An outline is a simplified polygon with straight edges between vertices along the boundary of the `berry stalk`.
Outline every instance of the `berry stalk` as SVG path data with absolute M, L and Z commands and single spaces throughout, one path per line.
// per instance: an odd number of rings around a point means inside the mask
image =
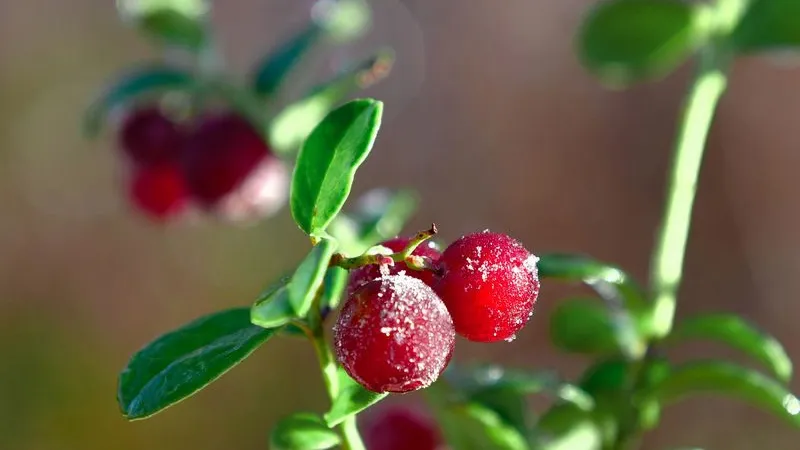
M 326 340 L 322 320 L 317 320 L 315 324 L 314 328 L 309 336 L 316 352 L 321 369 L 324 382 L 331 401 L 335 400 L 339 394 L 338 366 L 330 346 Z M 358 431 L 355 416 L 351 416 L 343 421 L 339 427 L 342 437 L 342 448 L 345 450 L 367 450 Z
M 338 253 L 334 255 L 330 262 L 330 266 L 337 266 L 349 270 L 356 269 L 364 266 L 376 264 L 403 263 L 410 269 L 419 271 L 424 270 L 432 270 L 433 266 L 432 261 L 428 258 L 422 256 L 414 255 L 414 251 L 424 242 L 435 236 L 438 232 L 436 225 L 432 224 L 430 229 L 420 232 L 410 240 L 406 246 L 401 250 L 388 255 L 382 254 L 366 254 L 352 258 L 348 258 L 343 255 Z

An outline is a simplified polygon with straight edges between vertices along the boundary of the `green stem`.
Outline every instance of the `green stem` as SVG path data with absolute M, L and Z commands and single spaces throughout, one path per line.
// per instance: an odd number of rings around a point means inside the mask
M 329 396 L 332 402 L 336 399 L 339 394 L 338 367 L 330 347 L 325 338 L 322 326 L 317 326 L 313 332 L 312 340 L 322 371 L 323 379 Z M 339 427 L 342 435 L 344 450 L 366 450 L 358 430 L 355 415 L 346 419 Z
M 686 101 L 670 172 L 666 203 L 660 230 L 654 251 L 651 266 L 651 288 L 654 301 L 651 320 L 654 337 L 661 338 L 669 333 L 674 319 L 677 293 L 682 277 L 683 265 L 697 183 L 706 142 L 716 107 L 727 83 L 725 71 L 727 58 L 715 47 L 708 47 L 701 56 L 699 71 L 691 85 Z
M 410 270 L 434 270 L 432 261 L 428 258 L 417 256 L 413 254 L 417 247 L 437 234 L 438 230 L 434 223 L 429 230 L 422 231 L 412 238 L 403 250 L 390 254 L 365 254 L 352 258 L 348 258 L 341 254 L 334 254 L 330 262 L 330 266 L 337 266 L 349 270 L 372 264 L 387 264 L 404 262 Z

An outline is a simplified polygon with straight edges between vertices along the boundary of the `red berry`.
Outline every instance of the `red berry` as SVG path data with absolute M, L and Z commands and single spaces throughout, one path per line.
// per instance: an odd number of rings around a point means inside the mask
M 395 407 L 381 412 L 364 425 L 364 439 L 367 450 L 435 450 L 441 448 L 442 439 L 436 424 L 428 417 L 409 408 L 399 407 Z
M 352 270 L 350 276 L 348 284 L 348 293 L 352 293 L 359 287 L 367 282 L 380 277 L 385 274 L 392 275 L 397 274 L 403 271 L 409 276 L 420 279 L 428 285 L 433 287 L 436 281 L 434 272 L 429 270 L 422 271 L 409 269 L 403 261 L 390 266 L 383 266 L 375 264 L 368 265 Z M 417 247 L 412 254 L 415 255 L 429 258 L 435 262 L 439 259 L 441 253 L 436 244 L 431 241 L 426 241 Z M 379 244 L 395 252 L 402 251 L 408 244 L 411 238 L 403 238 L 397 237 Z
M 436 286 L 436 291 L 448 307 L 457 333 L 472 341 L 487 342 L 513 339 L 515 335 L 529 320 L 539 291 L 539 283 L 536 265 L 538 259 L 524 248 L 520 243 L 506 235 L 487 232 L 466 235 L 452 243 L 444 252 L 439 260 L 442 279 Z
M 188 138 L 184 152 L 183 159 L 187 180 L 191 194 L 198 202 L 207 207 L 213 207 L 242 186 L 265 165 L 272 166 L 281 164 L 272 153 L 257 130 L 245 119 L 234 113 L 225 113 L 205 118 Z
M 183 136 L 177 124 L 170 119 L 156 107 L 148 107 L 131 111 L 124 120 L 119 133 L 119 145 L 136 165 L 153 165 L 176 160 L 182 147 Z
M 342 309 L 334 330 L 335 347 L 337 358 L 350 376 L 370 391 L 402 393 L 427 387 L 437 379 L 449 362 L 455 342 L 455 334 L 452 321 L 444 304 L 431 288 L 418 279 L 405 275 L 391 275 L 370 281 L 349 296 Z
M 188 197 L 184 179 L 178 167 L 173 164 L 165 164 L 156 166 L 135 168 L 129 187 L 131 200 L 138 208 L 154 218 L 163 220 L 174 216 L 182 212 L 188 204 Z

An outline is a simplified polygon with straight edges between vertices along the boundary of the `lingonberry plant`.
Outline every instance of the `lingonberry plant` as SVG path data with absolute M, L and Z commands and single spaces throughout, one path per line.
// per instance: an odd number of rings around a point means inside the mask
M 662 77 L 695 54 L 698 68 L 689 88 L 674 151 L 664 213 L 653 254 L 649 286 L 643 288 L 620 268 L 580 255 L 531 253 L 528 246 L 502 233 L 478 230 L 441 248 L 431 243 L 437 232 L 435 225 L 414 235 L 399 235 L 414 208 L 415 197 L 407 192 L 372 191 L 344 214 L 354 175 L 374 146 L 384 105 L 370 98 L 341 103 L 346 93 L 385 74 L 385 59 L 371 59 L 275 114 L 274 99 L 280 85 L 310 46 L 323 35 L 354 37 L 350 23 L 363 23 L 367 5 L 357 0 L 319 1 L 312 24 L 260 64 L 251 83 L 236 83 L 219 68 L 202 2 L 161 0 L 122 2 L 123 11 L 145 34 L 189 54 L 190 69 L 168 62 L 125 76 L 89 111 L 88 128 L 95 132 L 112 109 L 124 108 L 119 143 L 132 169 L 131 194 L 135 204 L 155 217 L 167 219 L 190 202 L 210 211 L 235 211 L 245 216 L 274 209 L 261 206 L 259 200 L 281 190 L 280 183 L 263 187 L 293 161 L 288 203 L 297 226 L 310 238 L 310 250 L 295 270 L 266 289 L 251 307 L 238 307 L 202 317 L 153 341 L 134 355 L 119 378 L 118 398 L 123 414 L 131 420 L 147 418 L 201 390 L 271 339 L 306 338 L 317 355 L 331 405 L 326 412 L 300 412 L 273 423 L 268 446 L 280 450 L 349 449 L 391 450 L 396 448 L 476 450 L 571 449 L 623 449 L 636 445 L 644 432 L 658 425 L 661 409 L 675 401 L 712 392 L 750 401 L 800 427 L 800 401 L 786 389 L 793 373 L 791 360 L 777 341 L 736 315 L 719 313 L 674 320 L 695 190 L 707 135 L 733 59 L 739 54 L 800 45 L 800 0 L 721 0 L 705 2 L 670 0 L 607 0 L 598 2 L 586 17 L 576 39 L 581 60 L 600 80 L 618 87 Z M 467 367 L 451 364 L 457 334 L 469 340 L 500 345 L 524 331 L 539 297 L 540 279 L 583 283 L 598 297 L 559 300 L 549 322 L 553 343 L 562 350 L 592 358 L 576 382 L 564 381 L 553 372 L 513 369 L 491 364 Z M 676 363 L 664 357 L 664 348 L 695 339 L 715 340 L 739 350 L 761 364 L 762 371 L 715 359 Z M 356 415 L 390 395 L 421 390 L 437 423 L 404 410 L 388 410 L 367 422 L 366 442 L 359 433 Z M 549 394 L 554 400 L 546 410 L 533 412 L 526 399 L 533 394 Z

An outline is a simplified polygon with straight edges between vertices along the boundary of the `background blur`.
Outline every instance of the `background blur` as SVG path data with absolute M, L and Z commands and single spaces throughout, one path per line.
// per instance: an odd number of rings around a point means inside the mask
M 132 353 L 158 334 L 217 308 L 249 304 L 266 284 L 301 259 L 308 245 L 286 211 L 250 229 L 216 225 L 158 227 L 130 212 L 122 196 L 113 140 L 86 142 L 80 135 L 79 118 L 95 93 L 122 67 L 156 55 L 147 43 L 118 21 L 112 1 L 4 0 L 0 4 L 0 402 L 0 450 L 264 449 L 269 428 L 277 416 L 298 409 L 322 410 L 325 398 L 310 347 L 299 341 L 273 341 L 209 389 L 151 420 L 127 424 L 119 414 L 115 399 L 116 376 Z M 643 280 L 661 204 L 664 176 L 687 69 L 662 82 L 622 92 L 607 91 L 580 69 L 570 38 L 590 0 L 432 0 L 374 0 L 374 28 L 360 44 L 315 57 L 318 72 L 338 57 L 357 56 L 387 43 L 396 49 L 398 61 L 391 76 L 367 93 L 386 101 L 387 115 L 374 153 L 358 175 L 355 195 L 377 186 L 416 186 L 424 201 L 410 231 L 437 221 L 445 241 L 485 227 L 514 235 L 535 251 L 578 251 L 618 263 Z M 711 138 L 697 205 L 679 314 L 724 310 L 740 313 L 774 333 L 800 362 L 800 205 L 796 182 L 800 159 L 800 70 L 756 58 L 740 61 Z M 662 428 L 647 435 L 645 449 L 691 445 L 712 449 L 796 449 L 797 433 L 773 417 L 738 403 L 710 398 L 667 409 Z M 232 69 L 242 72 L 268 48 L 304 23 L 312 0 L 241 0 L 218 2 L 213 17 Z M 545 284 L 536 315 L 515 343 L 489 346 L 460 342 L 456 360 L 490 359 L 524 367 L 556 367 L 570 375 L 583 367 L 581 358 L 558 356 L 547 342 L 547 317 L 554 301 L 568 291 Z M 681 348 L 680 356 L 718 354 L 719 348 Z

